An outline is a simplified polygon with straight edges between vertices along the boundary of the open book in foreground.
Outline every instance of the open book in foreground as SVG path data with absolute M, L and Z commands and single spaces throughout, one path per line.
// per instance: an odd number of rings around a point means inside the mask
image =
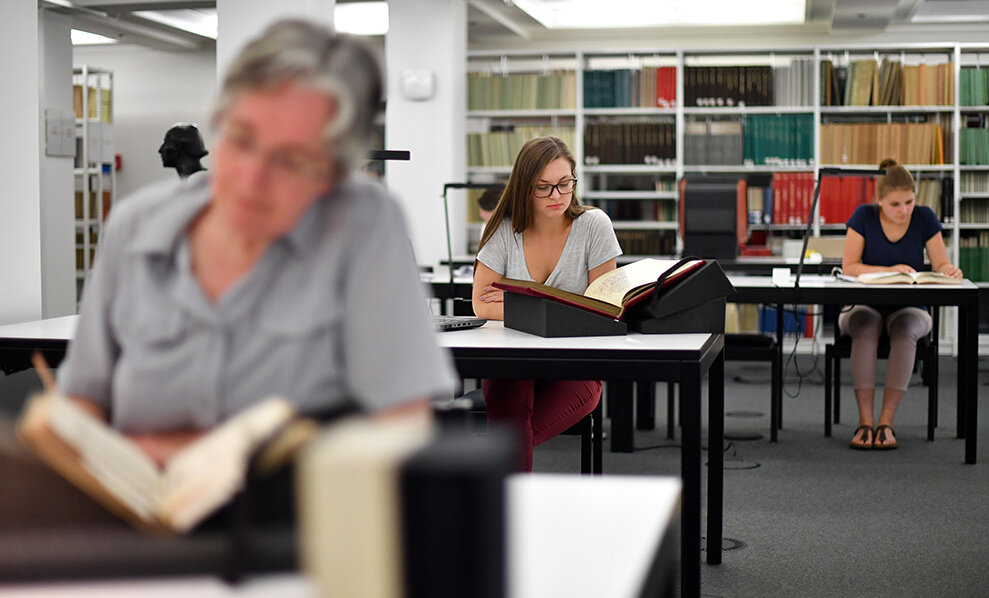
M 24 445 L 55 471 L 120 517 L 143 529 L 166 533 L 182 533 L 188 531 L 230 500 L 245 484 L 248 467 L 255 452 L 286 428 L 295 415 L 295 409 L 284 399 L 270 398 L 235 415 L 182 450 L 161 468 L 135 444 L 104 422 L 94 417 L 57 392 L 50 391 L 31 398 L 18 426 L 18 435 Z
M 925 271 L 923 272 L 904 273 L 902 272 L 884 272 L 864 273 L 857 276 L 857 281 L 864 284 L 961 284 L 963 280 L 935 272 Z
M 698 268 L 704 265 L 705 261 L 699 259 L 691 260 L 681 264 L 679 260 L 661 260 L 646 258 L 618 268 L 599 277 L 589 285 L 582 295 L 561 290 L 537 282 L 504 278 L 493 285 L 505 291 L 551 299 L 578 307 L 616 319 L 621 319 L 628 308 L 647 299 L 653 291 L 658 279 L 664 274 L 668 274 L 662 284 L 663 288 L 673 284 Z

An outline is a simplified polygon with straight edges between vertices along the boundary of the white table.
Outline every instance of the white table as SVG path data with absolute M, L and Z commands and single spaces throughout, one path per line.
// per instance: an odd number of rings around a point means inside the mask
M 723 499 L 724 368 L 723 334 L 631 334 L 619 336 L 544 338 L 504 327 L 502 322 L 490 321 L 480 328 L 437 334 L 438 343 L 450 350 L 461 377 L 535 379 L 598 379 L 610 381 L 665 381 L 678 383 L 682 431 L 681 472 L 684 486 L 681 527 L 682 585 L 685 595 L 700 595 L 701 509 L 701 469 L 702 459 L 701 426 L 702 382 L 706 373 L 708 380 L 708 431 L 707 542 L 709 546 L 721 546 Z M 721 550 L 707 550 L 707 563 L 721 563 Z
M 801 276 L 798 289 L 793 287 L 792 278 L 787 286 L 774 285 L 770 276 L 730 276 L 730 280 L 737 291 L 728 296 L 728 301 L 736 303 L 763 303 L 775 305 L 777 310 L 777 330 L 778 360 L 782 365 L 783 335 L 783 305 L 789 304 L 851 305 L 855 304 L 900 306 L 905 305 L 958 306 L 956 337 L 958 344 L 957 416 L 957 437 L 965 439 L 964 463 L 975 464 L 977 459 L 978 355 L 979 287 L 966 279 L 960 285 L 922 284 L 867 285 L 835 279 L 829 276 Z M 781 410 L 781 400 L 777 399 L 776 411 Z

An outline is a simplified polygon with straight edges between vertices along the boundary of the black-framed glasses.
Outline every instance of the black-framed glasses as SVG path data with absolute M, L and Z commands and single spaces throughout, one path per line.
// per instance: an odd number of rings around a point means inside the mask
M 536 184 L 533 188 L 533 193 L 535 197 L 540 198 L 550 197 L 555 188 L 562 195 L 566 195 L 572 193 L 575 188 L 577 180 L 576 178 L 572 178 L 553 185 L 541 183 Z

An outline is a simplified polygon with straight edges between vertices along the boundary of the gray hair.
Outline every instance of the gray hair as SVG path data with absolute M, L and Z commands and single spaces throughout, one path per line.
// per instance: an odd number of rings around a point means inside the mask
M 374 120 L 383 96 L 383 80 L 380 64 L 374 51 L 358 39 L 347 35 L 339 35 L 323 25 L 300 19 L 287 19 L 276 22 L 245 46 L 232 62 L 223 81 L 212 120 L 216 125 L 244 92 L 271 89 L 289 81 L 323 92 L 336 101 L 337 114 L 323 131 L 325 146 L 336 159 L 338 170 L 342 173 L 350 171 L 365 158 L 372 137 Z

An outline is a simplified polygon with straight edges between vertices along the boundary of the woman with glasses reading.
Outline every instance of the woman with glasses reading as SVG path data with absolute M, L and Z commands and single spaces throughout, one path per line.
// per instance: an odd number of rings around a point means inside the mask
M 60 391 L 123 432 L 160 463 L 227 417 L 272 395 L 284 397 L 302 413 L 319 414 L 354 408 L 365 413 L 430 418 L 430 398 L 452 394 L 454 379 L 451 364 L 435 342 L 409 240 L 398 204 L 379 184 L 351 174 L 366 155 L 384 86 L 375 54 L 357 39 L 335 34 L 326 27 L 303 20 L 285 20 L 273 24 L 236 56 L 222 83 L 214 116 L 216 131 L 211 170 L 204 176 L 147 188 L 113 210 L 101 253 L 85 289 L 78 327 L 58 377 Z
M 576 197 L 575 159 L 566 145 L 555 136 L 530 139 L 519 151 L 506 187 L 481 238 L 475 266 L 472 301 L 476 316 L 497 320 L 504 320 L 503 292 L 491 285 L 503 277 L 535 281 L 581 295 L 590 282 L 616 267 L 616 258 L 622 253 L 610 220 L 603 211 L 582 205 Z M 523 468 L 531 472 L 534 447 L 566 430 L 594 410 L 600 398 L 602 383 L 598 381 L 499 380 L 483 380 L 482 387 L 490 420 L 508 422 L 520 428 L 523 439 Z

